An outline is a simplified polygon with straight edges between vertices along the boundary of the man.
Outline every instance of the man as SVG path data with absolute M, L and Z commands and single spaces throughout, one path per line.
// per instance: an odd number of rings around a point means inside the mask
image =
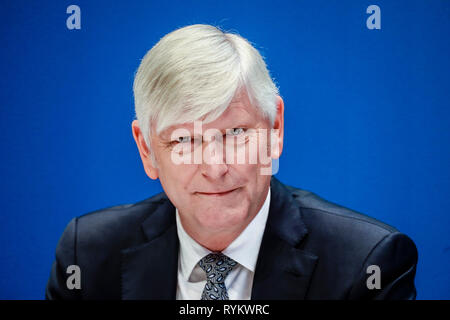
M 174 31 L 163 38 L 144 56 L 135 78 L 134 89 L 137 120 L 132 122 L 132 131 L 147 175 L 152 179 L 160 179 L 164 192 L 138 203 L 105 209 L 73 219 L 66 228 L 59 242 L 46 293 L 48 299 L 340 299 L 414 299 L 416 295 L 414 281 L 417 259 L 416 247 L 409 238 L 392 227 L 368 217 L 327 201 L 310 192 L 285 185 L 271 175 L 272 163 L 265 158 L 278 159 L 283 147 L 284 105 L 259 53 L 241 36 L 225 33 L 209 25 L 193 25 Z M 79 266 L 79 284 L 74 286 L 69 266 Z

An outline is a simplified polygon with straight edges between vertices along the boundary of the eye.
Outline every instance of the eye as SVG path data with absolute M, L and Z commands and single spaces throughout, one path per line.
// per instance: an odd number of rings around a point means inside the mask
M 183 137 L 179 137 L 175 140 L 172 141 L 172 143 L 187 143 L 191 142 L 191 137 L 189 136 L 185 136 Z
M 230 129 L 227 131 L 227 135 L 233 136 L 237 136 L 245 132 L 246 129 L 242 128 L 232 128 L 234 129 Z

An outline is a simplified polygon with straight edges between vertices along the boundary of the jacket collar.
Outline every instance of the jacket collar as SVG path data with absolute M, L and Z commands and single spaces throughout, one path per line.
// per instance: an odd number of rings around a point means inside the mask
M 176 297 L 177 273 L 178 265 L 178 251 L 179 245 L 175 220 L 175 208 L 166 196 L 160 202 L 155 211 L 145 220 L 141 226 L 142 230 L 145 235 L 147 240 L 144 244 L 134 247 L 122 250 L 122 299 L 127 300 L 174 300 Z
M 283 184 L 274 177 L 271 178 L 271 188 L 273 196 L 270 206 L 268 219 L 261 246 L 254 276 L 252 292 L 252 300 L 284 299 L 301 300 L 305 298 L 311 277 L 316 265 L 318 257 L 312 254 L 299 249 L 298 248 L 302 241 L 307 235 L 308 231 L 302 219 L 300 207 L 295 203 L 291 191 Z
M 252 292 L 252 299 L 258 300 L 267 299 L 304 299 L 318 257 L 297 248 L 308 232 L 301 218 L 301 210 L 294 202 L 292 194 L 285 185 L 272 176 L 271 183 L 271 199 L 268 219 L 261 244 L 254 277 Z M 142 224 L 142 230 L 146 236 L 147 242 L 135 247 L 122 250 L 122 299 L 143 299 L 174 300 L 176 296 L 179 245 L 176 227 L 175 208 L 164 194 L 156 209 Z

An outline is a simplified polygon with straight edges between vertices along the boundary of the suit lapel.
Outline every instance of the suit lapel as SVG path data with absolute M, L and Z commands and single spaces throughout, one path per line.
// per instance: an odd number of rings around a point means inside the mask
M 148 241 L 142 245 L 122 250 L 122 299 L 142 299 L 172 300 L 176 299 L 177 272 L 178 264 L 178 241 L 175 218 L 175 209 L 167 198 L 142 224 L 142 229 Z
M 271 201 L 268 218 L 260 249 L 253 282 L 252 295 L 252 300 L 281 299 L 304 299 L 309 285 L 310 279 L 315 268 L 318 257 L 310 253 L 297 249 L 297 247 L 306 235 L 308 231 L 302 221 L 300 208 L 294 203 L 290 191 L 274 177 L 272 177 L 271 184 Z

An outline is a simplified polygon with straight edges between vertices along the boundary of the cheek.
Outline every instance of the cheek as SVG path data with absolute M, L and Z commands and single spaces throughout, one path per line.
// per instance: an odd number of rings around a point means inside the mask
M 270 184 L 271 175 L 264 174 L 264 166 L 260 164 L 256 164 L 252 165 L 239 165 L 232 167 L 236 173 L 245 184 L 246 186 L 246 196 L 250 197 L 254 201 L 256 195 L 262 194 L 267 185 Z
M 177 165 L 165 162 L 164 164 L 160 166 L 159 172 L 161 185 L 162 185 L 165 192 L 173 198 L 178 200 L 182 200 L 182 196 L 186 194 L 189 190 L 189 186 L 195 174 L 195 166 L 191 165 Z
M 229 165 L 229 170 L 230 174 L 234 176 L 239 177 L 237 180 L 239 180 L 243 182 L 247 185 L 248 184 L 252 185 L 254 183 L 258 180 L 258 175 L 260 171 L 259 168 L 259 164 L 236 164 L 232 165 Z

